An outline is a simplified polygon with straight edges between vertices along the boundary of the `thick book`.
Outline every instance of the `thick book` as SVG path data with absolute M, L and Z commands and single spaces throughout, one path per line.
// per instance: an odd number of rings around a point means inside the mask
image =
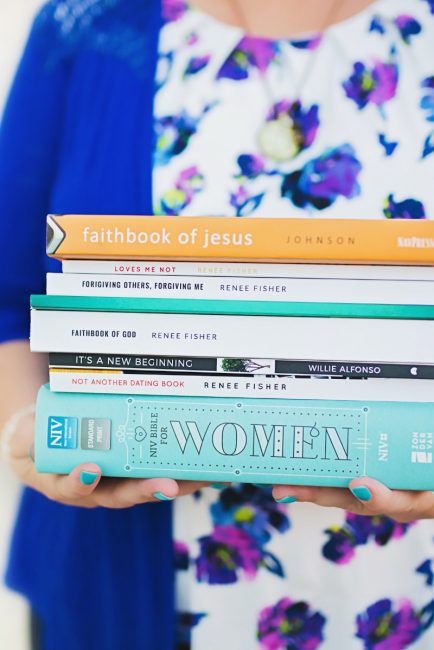
M 282 218 L 186 217 L 115 215 L 49 215 L 47 219 L 47 254 L 60 259 L 77 258 L 125 259 L 279 261 L 422 264 L 434 265 L 434 220 L 375 220 Z
M 422 380 L 415 382 L 410 379 L 367 379 L 360 381 L 350 379 L 307 377 L 283 377 L 276 375 L 246 377 L 196 374 L 134 373 L 117 371 L 87 370 L 76 371 L 57 368 L 49 368 L 50 390 L 57 392 L 107 393 L 138 395 L 163 395 L 256 398 L 325 399 L 362 399 L 374 401 L 397 401 L 407 400 L 418 401 L 433 401 L 434 385 L 431 380 Z
M 353 378 L 362 379 L 367 378 L 434 379 L 434 365 L 429 365 L 369 363 L 364 361 L 309 360 L 249 358 L 201 357 L 154 355 L 115 354 L 49 353 L 49 367 L 58 370 L 70 370 L 78 372 L 88 369 L 95 370 L 114 370 L 130 373 L 150 373 L 201 374 L 244 375 L 309 376 Z
M 362 359 L 367 363 L 434 364 L 434 321 L 425 319 L 300 317 L 198 314 L 178 313 L 148 313 L 31 309 L 31 349 L 36 352 L 59 352 L 101 354 L 128 354 L 177 356 L 186 355 L 203 357 L 266 358 L 307 359 L 353 361 Z M 406 305 L 401 307 L 411 311 L 417 307 Z M 368 304 L 370 311 L 379 306 Z M 105 298 L 93 298 L 95 302 Z
M 64 274 L 84 274 L 133 275 L 155 276 L 234 277 L 289 278 L 356 280 L 393 280 L 434 282 L 434 266 L 404 266 L 394 265 L 390 266 L 378 265 L 323 264 L 281 263 L 216 262 L 210 261 L 195 262 L 142 260 L 89 260 L 76 259 L 62 261 L 62 269 Z
M 277 484 L 299 484 L 344 487 L 355 477 L 370 476 L 392 488 L 416 490 L 434 490 L 433 453 L 433 433 L 434 405 L 430 403 L 372 401 L 274 400 L 221 398 L 139 397 L 120 395 L 103 395 L 55 393 L 42 386 L 38 396 L 36 415 L 35 461 L 38 472 L 66 474 L 80 463 L 93 462 L 99 465 L 104 476 L 137 477 L 170 477 L 174 479 Z
M 296 302 L 349 303 L 353 302 L 379 304 L 408 304 L 419 305 L 434 303 L 434 285 L 423 281 L 326 279 L 312 278 L 233 278 L 180 276 L 168 279 L 159 277 L 148 278 L 111 274 L 104 275 L 47 273 L 46 291 L 48 295 L 159 298 L 223 300 L 284 301 Z

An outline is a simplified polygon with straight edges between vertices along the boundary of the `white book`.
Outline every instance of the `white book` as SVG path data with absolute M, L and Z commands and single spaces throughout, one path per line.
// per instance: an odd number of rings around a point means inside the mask
M 421 281 L 434 282 L 434 267 L 422 266 L 406 266 L 308 264 L 293 263 L 289 264 L 252 263 L 244 262 L 197 262 L 125 261 L 103 260 L 63 260 L 62 264 L 63 274 L 102 274 L 160 276 L 210 276 L 278 278 L 302 278 L 388 280 L 417 280 Z
M 69 274 L 47 273 L 47 295 L 168 298 L 203 298 L 211 300 L 219 299 L 306 302 L 325 302 L 344 303 L 359 302 L 373 304 L 411 304 L 415 305 L 432 304 L 434 295 L 434 285 L 426 281 L 408 280 L 340 279 L 322 278 L 212 277 L 175 276 L 171 278 L 108 274 Z
M 420 320 L 316 317 L 310 318 L 274 316 L 242 316 L 187 314 L 170 314 L 32 309 L 31 320 L 31 349 L 37 352 L 113 353 L 167 355 L 178 355 L 230 357 L 280 358 L 355 361 L 362 358 L 366 362 L 426 364 L 434 363 L 434 320 Z
M 421 380 L 417 383 L 409 379 L 368 379 L 362 380 L 317 378 L 248 377 L 220 377 L 189 375 L 139 374 L 112 372 L 85 372 L 68 371 L 50 368 L 50 390 L 57 392 L 103 393 L 141 395 L 161 395 L 256 398 L 311 399 L 338 400 L 401 401 L 430 402 L 433 398 L 433 383 L 429 380 Z

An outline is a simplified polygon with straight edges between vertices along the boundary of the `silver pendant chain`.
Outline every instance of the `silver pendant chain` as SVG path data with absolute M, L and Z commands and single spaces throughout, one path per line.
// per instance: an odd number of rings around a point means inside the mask
M 266 119 L 259 129 L 257 138 L 260 151 L 265 156 L 279 163 L 289 161 L 298 153 L 299 135 L 291 117 L 286 111 L 279 113 L 274 119 Z M 309 57 L 304 70 L 298 81 L 294 80 L 294 103 L 299 101 L 304 87 L 309 79 L 315 63 L 321 50 L 322 42 L 320 42 L 315 50 Z M 318 34 L 322 34 L 326 27 L 333 24 L 346 0 L 334 0 L 317 32 Z M 239 0 L 228 0 L 239 24 L 247 36 L 251 33 L 250 26 Z M 258 70 L 259 79 L 271 108 L 277 104 L 277 100 L 272 91 L 266 72 L 262 73 Z

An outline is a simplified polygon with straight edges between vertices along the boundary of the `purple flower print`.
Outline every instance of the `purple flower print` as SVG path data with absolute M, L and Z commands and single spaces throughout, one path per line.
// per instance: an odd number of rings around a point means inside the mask
M 250 195 L 244 186 L 240 185 L 236 192 L 230 194 L 230 205 L 234 207 L 236 211 L 236 216 L 249 216 L 256 210 L 261 203 L 265 193 L 261 193 L 256 195 Z
M 420 33 L 422 28 L 419 22 L 412 16 L 405 14 L 400 14 L 393 21 L 399 32 L 403 41 L 407 44 L 410 44 L 412 37 Z M 382 35 L 386 33 L 385 26 L 383 20 L 380 16 L 374 16 L 371 22 L 369 29 L 370 32 L 376 32 Z
M 423 203 L 415 199 L 410 198 L 402 201 L 395 201 L 393 194 L 389 194 L 384 203 L 383 212 L 386 218 L 411 219 L 425 219 L 426 217 L 425 211 Z
M 402 14 L 397 16 L 394 20 L 394 22 L 398 29 L 404 42 L 407 44 L 409 44 L 412 37 L 413 37 L 421 32 L 422 28 L 419 22 L 413 17 L 405 14 Z
M 425 576 L 425 585 L 432 587 L 434 584 L 434 561 L 431 559 L 426 559 L 422 564 L 417 567 L 416 572 L 417 572 Z
M 210 60 L 210 55 L 206 55 L 198 57 L 194 57 L 190 59 L 185 69 L 184 74 L 184 78 L 190 76 L 194 75 L 204 69 L 208 64 Z
M 310 161 L 301 169 L 283 177 L 281 195 L 289 199 L 298 207 L 312 206 L 320 210 L 327 208 L 335 202 L 338 197 L 352 198 L 358 195 L 360 191 L 357 179 L 362 166 L 356 157 L 353 147 L 348 143 L 332 149 L 328 149 L 320 156 Z
M 173 22 L 178 20 L 184 15 L 187 10 L 187 0 L 162 0 L 162 17 L 165 22 Z
M 420 610 L 416 610 L 408 600 L 395 604 L 391 600 L 383 599 L 371 605 L 362 613 L 357 616 L 356 623 L 357 628 L 356 637 L 364 641 L 364 650 L 403 650 L 416 641 L 432 623 L 434 618 L 434 599 Z
M 353 64 L 353 74 L 342 84 L 347 97 L 355 102 L 359 109 L 363 109 L 370 103 L 375 105 L 381 108 L 384 104 L 395 96 L 398 80 L 398 66 L 394 63 L 384 63 L 380 61 L 375 62 L 374 66 L 370 69 L 363 63 L 359 61 Z
M 368 32 L 378 32 L 379 34 L 383 34 L 385 33 L 385 29 L 383 21 L 381 17 L 379 16 L 374 16 L 370 24 Z
M 195 32 L 194 31 L 187 35 L 186 42 L 189 46 L 191 46 L 199 42 L 199 35 Z
M 421 158 L 425 158 L 434 152 L 434 130 L 427 135 L 427 136 L 424 141 Z
M 233 526 L 221 526 L 217 525 L 211 535 L 199 538 L 200 552 L 199 556 L 196 560 L 196 577 L 199 582 L 206 582 L 210 584 L 228 584 L 236 582 L 240 572 L 248 579 L 254 579 L 263 558 L 263 553 L 253 538 L 240 528 Z
M 323 629 L 326 619 L 321 613 L 312 611 L 308 603 L 300 601 L 296 603 L 288 598 L 283 598 L 274 605 L 264 608 L 259 614 L 257 636 L 261 646 L 264 650 L 316 650 L 321 644 L 324 638 Z
M 396 141 L 388 141 L 385 134 L 384 133 L 380 133 L 379 135 L 378 133 L 378 140 L 379 144 L 383 147 L 384 151 L 386 157 L 391 156 L 394 152 L 399 143 Z
M 293 124 L 294 133 L 297 141 L 298 149 L 297 153 L 308 148 L 314 141 L 319 125 L 318 113 L 319 109 L 318 105 L 314 104 L 309 107 L 304 108 L 298 100 L 293 102 L 284 100 L 277 103 L 272 107 L 267 116 L 267 121 L 274 120 L 280 116 L 286 114 L 290 117 Z
M 368 542 L 373 541 L 380 546 L 384 546 L 394 539 L 401 538 L 414 523 L 399 523 L 385 516 L 368 516 L 358 515 L 347 512 L 344 525 L 341 527 L 331 527 L 324 532 L 330 537 L 322 549 L 323 556 L 327 559 L 337 564 L 346 564 L 354 557 L 356 547 L 367 544 Z
M 325 558 L 337 564 L 346 564 L 352 560 L 355 554 L 355 549 L 358 544 L 353 530 L 348 526 L 331 528 L 325 530 L 325 534 L 329 535 L 329 539 L 322 548 L 322 553 Z M 366 543 L 366 541 L 358 543 Z
M 290 44 L 297 49 L 301 49 L 314 50 L 318 47 L 322 39 L 322 35 L 318 34 L 307 39 L 300 39 L 290 40 Z
M 241 39 L 241 40 L 222 65 L 217 74 L 217 79 L 223 79 L 242 80 L 248 78 L 251 68 L 256 68 L 260 73 L 265 73 L 268 67 L 278 53 L 278 46 L 277 42 L 269 39 L 256 37 L 247 36 Z
M 421 83 L 421 87 L 426 90 L 420 102 L 420 107 L 426 112 L 425 119 L 430 122 L 434 122 L 434 75 L 424 78 Z
M 155 121 L 155 127 L 156 144 L 155 165 L 165 165 L 175 156 L 183 152 L 187 146 L 192 135 L 196 134 L 199 119 L 191 117 L 184 111 L 178 115 L 162 117 Z
M 204 178 L 196 166 L 191 166 L 180 173 L 178 177 L 176 185 L 177 189 L 183 190 L 185 192 L 188 203 L 191 203 L 194 194 L 201 191 L 204 185 Z
M 264 173 L 265 167 L 264 160 L 262 156 L 250 154 L 243 154 L 238 157 L 237 162 L 240 169 L 240 175 L 252 180 L 255 179 L 263 173 Z
M 170 189 L 163 193 L 160 200 L 160 206 L 156 208 L 156 214 L 174 215 L 180 214 L 192 202 L 194 195 L 202 191 L 204 187 L 204 178 L 195 165 L 182 171 L 178 177 L 174 188 Z
M 283 533 L 290 528 L 287 506 L 279 504 L 273 499 L 270 488 L 263 488 L 248 484 L 240 485 L 226 488 L 219 493 L 218 501 L 212 504 L 211 509 L 212 520 L 215 525 L 235 525 L 246 531 L 261 546 L 270 541 L 273 530 Z
M 426 0 L 427 4 L 428 2 L 429 8 L 431 13 L 434 14 L 434 0 Z
M 173 545 L 174 551 L 174 560 L 175 570 L 188 570 L 190 561 L 189 558 L 189 550 L 187 545 L 182 542 L 175 540 Z

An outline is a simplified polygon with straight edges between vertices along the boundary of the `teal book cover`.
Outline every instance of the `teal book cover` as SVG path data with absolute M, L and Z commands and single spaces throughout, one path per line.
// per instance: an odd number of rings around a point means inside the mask
M 53 393 L 45 386 L 38 392 L 35 458 L 37 471 L 65 474 L 82 462 L 97 462 L 105 476 L 132 477 L 169 477 L 177 479 L 217 482 L 243 482 L 346 487 L 353 477 L 369 475 L 392 488 L 434 491 L 433 445 L 434 403 L 337 401 L 273 399 L 195 398 Z
M 434 319 L 434 305 L 339 303 L 298 302 L 284 301 L 253 301 L 153 298 L 134 298 L 83 296 L 31 295 L 31 305 L 33 309 L 45 310 L 90 311 L 198 314 L 216 314 L 258 316 L 359 318 L 398 319 L 418 319 L 429 320 Z

